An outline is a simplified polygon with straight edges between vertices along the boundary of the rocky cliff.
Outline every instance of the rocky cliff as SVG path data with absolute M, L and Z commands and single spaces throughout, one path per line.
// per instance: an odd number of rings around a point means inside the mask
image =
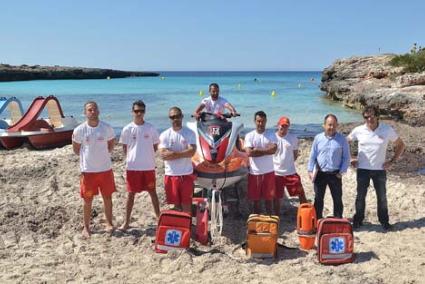
M 326 92 L 327 97 L 333 100 L 340 101 L 346 106 L 351 108 L 360 109 L 366 105 L 373 104 L 379 106 L 381 113 L 390 117 L 404 121 L 411 125 L 425 126 L 425 72 L 419 73 L 405 73 L 401 67 L 393 67 L 388 63 L 395 55 L 386 55 L 361 57 L 354 57 L 338 60 L 330 66 L 323 70 L 321 82 L 321 90 Z
M 71 79 L 96 79 L 117 78 L 147 76 L 158 76 L 160 73 L 148 72 L 142 72 L 124 71 L 108 69 L 71 67 L 55 66 L 42 66 L 38 65 L 30 66 L 26 65 L 14 66 L 7 64 L 0 64 L 0 81 L 12 81 L 35 80 Z

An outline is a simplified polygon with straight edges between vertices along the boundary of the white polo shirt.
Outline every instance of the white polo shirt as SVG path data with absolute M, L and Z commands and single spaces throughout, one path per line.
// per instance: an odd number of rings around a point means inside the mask
M 224 98 L 220 96 L 214 101 L 211 97 L 204 98 L 201 102 L 205 107 L 206 112 L 214 113 L 215 114 L 220 113 L 224 113 L 225 107 L 228 103 L 228 101 Z
M 75 143 L 81 144 L 80 153 L 80 168 L 81 172 L 102 172 L 110 170 L 112 165 L 111 162 L 111 156 L 108 150 L 108 141 L 109 141 L 115 138 L 114 130 L 110 125 L 100 120 L 97 127 L 90 127 L 86 121 L 74 129 L 72 139 Z
M 277 140 L 274 132 L 267 130 L 260 134 L 255 130 L 254 130 L 246 134 L 244 142 L 244 146 L 248 148 L 248 147 L 253 148 L 263 149 L 267 148 L 271 144 L 277 144 Z M 266 174 L 274 171 L 273 159 L 273 155 L 265 155 L 258 157 L 249 157 L 250 169 L 250 173 L 254 175 Z
M 288 132 L 284 137 L 280 137 L 276 132 L 275 134 L 277 141 L 277 149 L 275 154 L 273 155 L 274 169 L 276 175 L 283 176 L 292 175 L 296 173 L 295 165 L 294 152 L 296 150 L 298 150 L 298 138 L 294 135 Z
M 358 140 L 358 169 L 379 170 L 384 170 L 383 165 L 385 161 L 386 157 L 386 152 L 389 141 L 393 142 L 397 140 L 398 136 L 392 127 L 388 125 L 383 123 L 379 123 L 378 127 L 373 131 L 368 128 L 366 124 L 357 127 L 353 129 L 351 133 L 348 135 L 348 139 L 354 141 Z
M 172 127 L 171 127 L 160 134 L 159 139 L 160 142 L 158 147 L 168 149 L 176 152 L 180 152 L 188 148 L 190 144 L 196 145 L 196 140 L 195 133 L 187 127 L 183 127 L 178 131 L 174 131 Z M 169 160 L 164 160 L 165 171 L 165 175 L 171 176 L 175 176 L 188 175 L 193 173 L 193 168 L 191 158 L 179 158 L 181 159 Z
M 159 143 L 159 135 L 156 129 L 149 123 L 145 121 L 142 125 L 138 125 L 133 122 L 130 123 L 124 127 L 121 133 L 120 140 L 121 144 L 127 145 L 127 155 L 126 159 L 127 165 L 127 170 L 136 171 L 146 171 L 155 169 L 155 156 L 154 145 Z

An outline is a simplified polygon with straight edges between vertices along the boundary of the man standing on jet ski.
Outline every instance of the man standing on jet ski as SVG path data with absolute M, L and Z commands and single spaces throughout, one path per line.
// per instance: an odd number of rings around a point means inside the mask
M 225 109 L 228 109 L 233 117 L 237 114 L 236 110 L 233 105 L 228 102 L 225 98 L 219 96 L 219 85 L 216 83 L 211 83 L 209 86 L 210 97 L 204 98 L 194 112 L 194 115 L 198 120 L 203 109 L 207 112 L 215 114 L 223 114 Z

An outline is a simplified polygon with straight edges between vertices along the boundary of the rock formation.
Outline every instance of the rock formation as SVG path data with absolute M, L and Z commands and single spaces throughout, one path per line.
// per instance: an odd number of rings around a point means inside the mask
M 160 73 L 148 72 L 126 71 L 107 69 L 74 67 L 52 66 L 42 66 L 38 65 L 30 66 L 26 65 L 14 66 L 7 64 L 0 64 L 0 81 L 12 81 L 35 80 L 69 79 L 98 79 L 117 78 L 147 76 L 158 76 Z
M 402 67 L 393 67 L 388 63 L 395 55 L 388 54 L 377 56 L 355 57 L 338 60 L 330 66 L 324 69 L 322 76 L 321 90 L 326 92 L 326 96 L 333 100 L 340 101 L 346 106 L 351 108 L 360 109 L 367 105 L 373 104 L 378 106 L 382 114 L 386 115 L 392 118 L 404 121 L 411 125 L 425 126 L 425 72 L 419 73 L 405 73 Z

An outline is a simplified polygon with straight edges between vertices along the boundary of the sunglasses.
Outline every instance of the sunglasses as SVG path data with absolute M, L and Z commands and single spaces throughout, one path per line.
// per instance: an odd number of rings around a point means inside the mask
M 145 109 L 133 109 L 133 112 L 136 113 L 144 113 L 145 111 Z
M 373 115 L 364 115 L 363 118 L 367 120 L 367 119 L 371 118 L 375 118 L 375 116 Z
M 169 116 L 169 117 L 171 120 L 180 119 L 182 118 L 182 115 L 171 115 L 173 116 Z

